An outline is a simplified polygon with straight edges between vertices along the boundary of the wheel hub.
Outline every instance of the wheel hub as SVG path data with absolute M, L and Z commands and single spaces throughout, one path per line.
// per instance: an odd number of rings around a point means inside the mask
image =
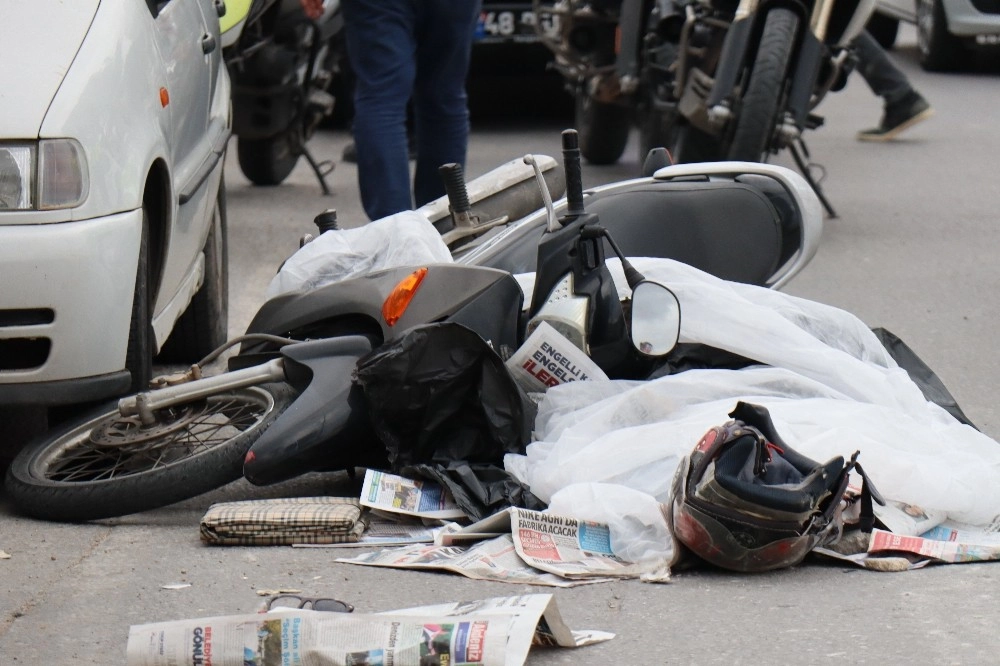
M 165 410 L 156 412 L 157 421 L 151 425 L 143 425 L 138 416 L 122 417 L 107 421 L 92 430 L 89 437 L 90 444 L 100 447 L 118 448 L 146 443 L 182 429 L 192 422 L 201 411 L 189 404 L 177 410 Z

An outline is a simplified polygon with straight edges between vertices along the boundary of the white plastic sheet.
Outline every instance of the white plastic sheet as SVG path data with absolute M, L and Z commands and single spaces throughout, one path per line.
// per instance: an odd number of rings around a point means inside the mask
M 504 466 L 543 500 L 550 501 L 562 490 L 578 483 L 618 484 L 666 502 L 675 468 L 709 427 L 725 422 L 739 399 L 768 407 L 778 432 L 789 445 L 819 461 L 861 450 L 860 461 L 884 496 L 948 513 L 951 519 L 982 526 L 1000 516 L 1000 443 L 956 420 L 938 405 L 928 402 L 861 321 L 846 311 L 762 288 L 723 281 L 685 265 L 666 259 L 637 259 L 632 262 L 644 274 L 673 288 L 682 306 L 681 342 L 703 342 L 768 364 L 739 370 L 694 370 L 647 382 L 575 382 L 549 389 L 541 403 L 535 426 L 536 440 L 523 456 L 507 455 Z M 633 517 L 630 502 L 617 500 L 610 513 L 618 517 L 613 528 L 626 535 Z M 619 264 L 609 261 L 617 284 L 625 285 Z
M 375 270 L 399 266 L 433 263 L 451 263 L 453 259 L 446 245 L 433 225 L 422 215 L 414 211 L 404 211 L 369 223 L 361 227 L 325 232 L 301 248 L 286 261 L 269 285 L 265 296 L 269 298 L 288 291 L 314 288 Z

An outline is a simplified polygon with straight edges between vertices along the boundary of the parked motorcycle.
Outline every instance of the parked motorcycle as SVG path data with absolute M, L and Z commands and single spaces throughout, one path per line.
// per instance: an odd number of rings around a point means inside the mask
M 872 0 L 695 0 L 534 0 L 536 14 L 558 15 L 559 35 L 540 33 L 577 100 L 577 120 L 584 157 L 596 164 L 615 163 L 624 150 L 632 120 L 639 123 L 641 156 L 655 146 L 667 146 L 677 162 L 724 160 L 764 161 L 768 155 L 789 147 L 807 179 L 809 175 L 798 150 L 803 130 L 819 128 L 823 120 L 813 112 L 828 92 L 841 89 L 854 65 L 851 42 L 860 33 L 874 8 Z
M 341 71 L 343 56 L 343 22 L 339 0 L 323 0 L 323 15 L 313 20 L 306 16 L 299 0 L 252 0 L 239 17 L 229 17 L 234 28 L 223 33 L 223 52 L 232 83 L 233 131 L 237 138 L 237 154 L 241 171 L 256 185 L 277 185 L 285 180 L 302 156 L 308 161 L 326 195 L 330 192 L 324 177 L 334 169 L 331 161 L 316 161 L 306 145 L 319 124 L 333 113 L 336 100 L 329 90 Z
M 534 326 L 545 320 L 579 344 L 610 377 L 641 378 L 677 341 L 680 308 L 665 286 L 647 283 L 627 266 L 625 255 L 673 257 L 716 270 L 723 276 L 773 286 L 783 284 L 812 258 L 822 221 L 819 204 L 803 179 L 784 167 L 744 163 L 669 166 L 645 177 L 583 191 L 576 132 L 569 132 L 564 149 L 567 198 L 553 205 L 543 172 L 552 172 L 551 158 L 525 157 L 534 181 L 515 174 L 509 164 L 463 187 L 452 169 L 450 207 L 434 201 L 421 211 L 445 234 L 504 216 L 476 213 L 473 200 L 486 211 L 502 202 L 531 206 L 530 190 L 544 206 L 511 224 L 483 225 L 479 234 L 454 234 L 455 263 L 393 267 L 309 290 L 284 293 L 265 302 L 251 322 L 226 373 L 203 377 L 200 370 L 223 350 L 181 374 L 158 378 L 152 389 L 98 409 L 22 450 L 9 468 L 5 487 L 20 511 L 44 519 L 74 521 L 102 518 L 152 509 L 206 492 L 245 475 L 252 483 L 273 483 L 310 471 L 386 466 L 385 449 L 372 432 L 361 390 L 351 378 L 359 359 L 417 326 L 433 322 L 456 322 L 474 330 L 496 350 L 515 350 Z M 605 253 L 621 257 L 632 287 L 631 325 L 604 263 Z M 525 270 L 538 269 L 529 308 L 511 270 Z

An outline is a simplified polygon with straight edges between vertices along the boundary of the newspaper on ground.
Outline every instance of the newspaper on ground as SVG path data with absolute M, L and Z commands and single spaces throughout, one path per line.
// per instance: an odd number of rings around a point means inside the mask
M 335 561 L 353 564 L 406 569 L 445 571 L 462 575 L 473 579 L 522 584 L 539 585 L 566 588 L 581 585 L 615 580 L 610 577 L 566 578 L 531 567 L 517 554 L 512 535 L 506 534 L 468 546 L 418 545 L 386 549 L 362 554 L 349 558 L 339 558 Z
M 986 528 L 947 521 L 918 536 L 910 536 L 895 534 L 878 529 L 874 530 L 868 550 L 869 554 L 899 553 L 912 554 L 928 558 L 937 563 L 958 563 L 979 562 L 1000 560 L 1000 515 L 994 522 Z
M 579 520 L 569 517 L 512 507 L 456 531 L 444 530 L 437 535 L 437 543 L 444 545 L 455 545 L 506 534 L 510 534 L 518 556 L 530 567 L 566 578 L 607 577 L 630 578 L 649 573 L 650 566 L 631 563 L 616 556 L 611 546 L 610 527 L 601 523 Z
M 465 513 L 461 510 L 443 487 L 431 481 L 413 480 L 384 472 L 368 469 L 364 478 L 360 501 L 361 505 L 369 508 L 377 515 L 407 515 L 423 519 L 440 520 L 455 520 L 465 518 Z
M 389 520 L 378 518 L 373 518 L 368 521 L 366 529 L 358 538 L 357 542 L 330 544 L 293 544 L 293 547 L 312 548 L 348 547 L 356 548 L 361 547 L 380 547 L 397 546 L 411 544 L 425 544 L 434 543 L 436 535 L 442 530 L 443 526 L 434 527 L 425 525 L 415 520 Z
M 607 376 L 589 356 L 549 324 L 543 321 L 505 363 L 515 381 L 528 393 L 543 393 L 550 387 L 572 381 L 601 379 L 608 380 Z
M 929 564 L 979 562 L 1000 560 L 1000 515 L 985 527 L 969 525 L 947 520 L 944 513 L 927 511 L 918 506 L 890 500 L 884 507 L 875 506 L 876 519 L 885 529 L 876 528 L 868 535 L 864 535 L 853 549 L 836 544 L 829 547 L 815 549 L 817 553 L 852 563 L 868 569 L 886 571 L 898 571 L 921 568 Z
M 416 666 L 473 663 L 489 666 L 514 666 L 525 662 L 531 645 L 581 646 L 614 638 L 614 634 L 599 631 L 573 632 L 567 629 L 550 594 L 541 594 L 412 608 L 375 614 L 339 613 L 305 610 L 288 610 L 137 625 L 130 627 L 127 648 L 127 666 L 165 666 L 175 664 L 255 664 L 259 665 L 308 664 L 315 666 L 359 666 L 363 664 L 393 664 L 397 666 Z
M 944 512 L 928 510 L 916 505 L 887 499 L 885 506 L 875 504 L 873 508 L 876 518 L 886 530 L 898 535 L 916 536 L 921 535 L 945 521 L 948 515 Z

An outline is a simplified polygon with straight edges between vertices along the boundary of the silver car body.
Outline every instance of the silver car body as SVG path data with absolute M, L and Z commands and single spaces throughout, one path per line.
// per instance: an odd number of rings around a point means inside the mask
M 4 3 L 0 33 L 0 107 L 0 141 L 73 138 L 82 146 L 89 172 L 89 193 L 77 207 L 58 210 L 0 210 L 0 404 L 46 401 L 41 388 L 50 386 L 73 392 L 78 386 L 81 400 L 92 399 L 120 379 L 124 371 L 147 185 L 156 183 L 163 193 L 156 219 L 158 277 L 152 287 L 153 332 L 159 348 L 203 281 L 203 249 L 213 218 L 222 176 L 223 156 L 230 129 L 230 85 L 221 54 L 218 16 L 213 0 L 168 0 L 156 16 L 145 0 L 36 0 Z M 14 341 L 40 339 L 51 341 L 45 362 L 26 368 L 11 357 Z M 16 314 L 51 310 L 51 322 Z
M 947 28 L 950 33 L 959 37 L 971 37 L 995 35 L 1000 36 L 1000 13 L 986 13 L 977 9 L 971 0 L 941 0 L 947 20 Z M 877 11 L 893 18 L 913 24 L 917 23 L 917 5 L 920 0 L 877 0 Z

